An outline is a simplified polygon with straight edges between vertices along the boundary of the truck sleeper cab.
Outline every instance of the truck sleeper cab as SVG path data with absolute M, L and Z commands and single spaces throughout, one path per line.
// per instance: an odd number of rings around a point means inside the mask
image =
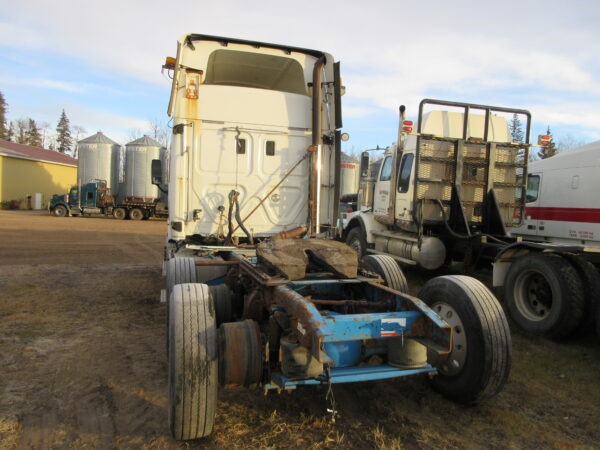
M 178 188 L 169 190 L 169 242 L 220 243 L 226 241 L 247 242 L 251 239 L 259 239 L 301 226 L 311 226 L 327 232 L 335 225 L 335 200 L 339 195 L 335 181 L 339 174 L 340 143 L 338 130 L 341 126 L 340 93 L 338 68 L 331 55 L 312 50 L 201 35 L 186 35 L 179 40 L 176 62 L 168 67 L 174 71 L 169 114 L 174 119 L 169 178 Z M 309 179 L 314 192 L 310 207 L 307 183 Z M 314 146 L 314 156 L 307 157 L 307 149 Z M 321 89 L 313 93 L 314 81 L 321 85 Z

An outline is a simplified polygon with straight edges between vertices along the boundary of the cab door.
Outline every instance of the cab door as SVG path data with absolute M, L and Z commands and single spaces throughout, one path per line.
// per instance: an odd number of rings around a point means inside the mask
M 391 181 L 392 169 L 392 156 L 386 156 L 383 163 L 382 163 L 378 179 L 376 183 L 374 195 L 373 211 L 374 215 L 379 216 L 388 214 Z
M 88 207 L 96 207 L 96 189 L 93 185 L 91 186 L 85 186 L 82 188 L 81 199 L 81 206 Z
M 413 189 L 412 176 L 414 157 L 414 153 L 410 152 L 404 152 L 402 156 L 398 173 L 398 178 L 396 198 L 396 219 L 403 221 L 412 221 L 412 203 Z
M 524 220 L 522 225 L 519 229 L 514 231 L 518 234 L 536 236 L 540 234 L 540 226 L 544 226 L 540 223 L 540 219 L 543 219 L 542 212 L 542 208 L 540 207 L 541 197 L 542 172 L 528 174 L 526 195 Z

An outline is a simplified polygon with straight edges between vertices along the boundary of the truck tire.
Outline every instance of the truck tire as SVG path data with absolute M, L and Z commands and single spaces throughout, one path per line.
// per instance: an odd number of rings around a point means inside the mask
M 129 217 L 130 219 L 138 221 L 143 219 L 144 217 L 144 213 L 142 209 L 138 208 L 134 208 L 129 211 Z
M 179 258 L 171 258 L 166 263 L 166 297 L 167 301 L 166 316 L 166 325 L 167 333 L 166 346 L 167 356 L 169 351 L 169 337 L 168 330 L 169 324 L 170 306 L 169 306 L 171 294 L 175 286 L 179 284 L 190 283 L 197 283 L 198 281 L 194 258 L 188 257 L 183 257 Z
M 59 217 L 64 217 L 68 215 L 68 211 L 66 207 L 64 205 L 60 205 L 60 204 L 56 206 L 55 207 L 52 212 L 54 216 Z
M 569 253 L 561 253 L 561 256 L 567 260 L 574 268 L 582 281 L 584 300 L 583 315 L 580 326 L 578 326 L 573 334 L 577 336 L 587 335 L 594 330 L 595 319 L 595 315 L 597 304 L 600 304 L 600 274 L 594 265 L 584 258 L 578 255 Z
M 367 246 L 365 237 L 361 226 L 356 226 L 350 230 L 346 238 L 346 244 L 352 248 L 357 252 L 359 259 L 365 255 Z
M 447 360 L 436 365 L 439 372 L 430 382 L 433 388 L 445 396 L 459 403 L 466 404 L 474 404 L 494 396 L 502 390 L 509 376 L 512 360 L 512 343 L 508 323 L 502 307 L 492 293 L 479 281 L 471 277 L 450 275 L 433 278 L 424 285 L 419 294 L 419 298 L 423 300 L 451 326 L 453 331 L 453 348 Z
M 362 260 L 362 267 L 367 270 L 378 274 L 384 279 L 385 285 L 395 290 L 405 293 L 409 292 L 407 280 L 398 264 L 392 257 L 385 255 L 367 255 Z
M 197 283 L 198 281 L 195 263 L 195 259 L 191 257 L 180 257 L 176 258 L 172 258 L 166 261 L 166 280 L 167 298 L 169 297 L 174 286 L 178 284 L 189 283 Z
M 584 302 L 584 294 L 581 279 L 572 265 L 565 259 L 556 254 L 546 253 L 530 253 L 519 258 L 511 264 L 506 277 L 504 294 L 507 311 L 517 325 L 528 332 L 540 333 L 554 339 L 560 339 L 569 336 L 579 325 L 583 316 Z
M 123 208 L 115 208 L 113 211 L 113 218 L 119 220 L 123 220 L 126 218 L 127 214 L 126 210 Z
M 226 284 L 215 285 L 209 286 L 210 292 L 214 307 L 217 327 L 221 325 L 222 323 L 231 322 L 233 317 L 233 294 Z
M 168 364 L 169 412 L 169 426 L 173 437 L 178 440 L 189 440 L 207 436 L 212 432 L 217 401 L 218 381 L 218 359 L 216 323 L 208 286 L 204 284 L 186 284 L 175 285 L 170 301 L 170 316 L 169 329 L 170 343 Z

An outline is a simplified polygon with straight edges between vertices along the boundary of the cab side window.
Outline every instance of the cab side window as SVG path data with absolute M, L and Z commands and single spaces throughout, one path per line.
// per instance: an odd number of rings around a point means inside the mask
M 391 179 L 392 167 L 392 160 L 391 156 L 387 156 L 384 161 L 380 174 L 380 181 L 387 181 Z
M 398 180 L 398 193 L 406 193 L 409 189 L 411 172 L 413 163 L 414 155 L 413 153 L 408 153 L 403 156 Z
M 526 198 L 526 203 L 534 202 L 538 199 L 540 183 L 540 175 L 528 175 L 527 185 Z

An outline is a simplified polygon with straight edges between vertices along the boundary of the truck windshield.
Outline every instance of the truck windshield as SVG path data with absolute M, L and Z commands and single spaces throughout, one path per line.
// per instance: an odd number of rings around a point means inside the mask
M 302 67 L 299 62 L 291 58 L 233 50 L 216 50 L 209 55 L 204 84 L 239 86 L 280 91 L 308 95 Z

